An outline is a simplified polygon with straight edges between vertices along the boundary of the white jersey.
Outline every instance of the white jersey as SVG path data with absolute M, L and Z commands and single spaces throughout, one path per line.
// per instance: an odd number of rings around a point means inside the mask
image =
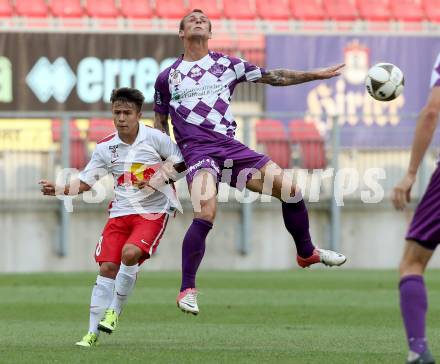
M 115 132 L 98 143 L 90 161 L 80 175 L 80 180 L 91 186 L 103 175 L 103 170 L 111 173 L 114 179 L 114 187 L 115 197 L 109 207 L 110 218 L 132 214 L 155 213 L 171 213 L 176 209 L 171 197 L 176 193 L 170 185 L 162 187 L 162 192 L 157 191 L 147 196 L 145 192 L 137 187 L 138 182 L 148 180 L 160 166 L 163 159 L 170 159 L 175 163 L 183 162 L 183 158 L 176 144 L 171 140 L 169 136 L 156 129 L 151 128 L 140 123 L 137 137 L 134 143 L 130 145 L 123 142 Z
M 435 62 L 432 73 L 431 78 L 431 82 L 430 84 L 431 88 L 434 87 L 440 87 L 440 53 L 439 53 Z

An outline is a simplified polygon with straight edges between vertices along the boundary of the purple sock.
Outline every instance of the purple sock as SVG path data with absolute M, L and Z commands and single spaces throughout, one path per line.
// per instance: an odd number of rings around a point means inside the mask
M 427 344 L 425 334 L 425 320 L 427 309 L 428 308 L 426 291 L 423 276 L 417 275 L 410 275 L 402 278 L 399 285 L 400 293 L 400 300 L 401 312 L 406 330 L 409 347 L 410 350 L 419 354 L 423 353 L 427 349 Z
M 213 225 L 211 222 L 201 219 L 195 218 L 188 230 L 184 238 L 182 248 L 182 282 L 180 292 L 188 288 L 195 288 L 195 280 L 197 271 L 205 252 L 205 241 L 207 236 Z
M 309 229 L 309 222 L 307 209 L 303 199 L 295 203 L 290 203 L 282 202 L 282 210 L 285 226 L 294 239 L 296 246 L 298 255 L 303 258 L 307 258 L 311 256 L 315 248 L 311 240 Z

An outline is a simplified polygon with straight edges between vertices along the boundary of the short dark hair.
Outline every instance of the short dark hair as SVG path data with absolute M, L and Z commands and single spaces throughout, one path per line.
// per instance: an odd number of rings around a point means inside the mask
M 118 101 L 125 102 L 134 103 L 136 106 L 138 112 L 140 112 L 145 99 L 143 95 L 139 90 L 134 88 L 123 87 L 121 88 L 113 89 L 110 99 L 112 104 Z
M 185 20 L 190 14 L 195 13 L 193 12 L 200 13 L 206 15 L 203 11 L 204 10 L 198 9 L 194 9 L 189 13 L 187 14 L 181 19 L 179 27 L 179 31 L 180 31 L 184 30 L 184 26 Z M 208 18 L 209 22 L 209 31 L 211 31 L 211 26 L 212 28 L 211 22 Z

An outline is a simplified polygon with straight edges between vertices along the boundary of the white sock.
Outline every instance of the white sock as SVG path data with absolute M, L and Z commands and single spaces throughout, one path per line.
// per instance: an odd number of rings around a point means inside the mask
M 122 308 L 132 291 L 134 287 L 137 275 L 138 269 L 139 268 L 138 264 L 132 266 L 128 266 L 122 263 L 121 264 L 115 282 L 115 288 L 112 302 L 110 305 L 109 309 L 112 309 L 116 311 L 118 315 L 122 312 Z
M 98 275 L 94 286 L 92 291 L 90 309 L 89 332 L 92 332 L 96 334 L 100 334 L 97 328 L 99 323 L 102 319 L 106 310 L 109 306 L 112 300 L 113 296 L 113 291 L 115 283 L 115 280 Z

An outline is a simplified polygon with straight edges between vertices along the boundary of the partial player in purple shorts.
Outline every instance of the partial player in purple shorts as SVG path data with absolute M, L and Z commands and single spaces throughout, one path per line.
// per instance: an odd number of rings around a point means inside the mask
M 186 176 L 189 185 L 191 184 L 195 176 L 201 169 L 205 169 L 214 176 L 217 184 L 223 180 L 222 171 L 226 168 L 231 168 L 232 172 L 228 182 L 231 186 L 242 190 L 246 187 L 246 183 L 252 178 L 252 174 L 248 174 L 241 176 L 245 170 L 259 170 L 269 162 L 270 158 L 254 151 L 235 139 L 221 134 L 210 135 L 211 131 L 205 131 L 201 128 L 189 124 L 186 128 L 189 130 L 193 128 L 197 138 L 187 138 L 181 149 L 184 157 L 188 172 Z
M 316 248 L 312 243 L 309 231 L 308 212 L 294 185 L 287 188 L 287 193 L 282 194 L 282 184 L 284 171 L 267 157 L 252 150 L 235 139 L 236 123 L 232 114 L 230 104 L 233 92 L 237 84 L 243 82 L 258 82 L 276 86 L 287 86 L 320 79 L 328 79 L 339 75 L 342 64 L 316 71 L 306 72 L 281 69 L 267 71 L 242 59 L 219 53 L 208 51 L 208 41 L 211 37 L 211 23 L 202 10 L 195 9 L 180 21 L 179 36 L 183 42 L 184 52 L 172 65 L 159 74 L 155 86 L 155 127 L 168 133 L 168 115 L 171 116 L 176 141 L 184 157 L 187 168 L 187 178 L 194 209 L 194 219 L 184 238 L 182 249 L 182 284 L 177 300 L 178 308 L 196 315 L 199 311 L 196 298 L 195 277 L 205 251 L 205 239 L 212 227 L 215 217 L 217 205 L 217 185 L 219 181 L 225 182 L 226 168 L 231 175 L 227 183 L 241 189 L 246 188 L 255 192 L 269 194 L 281 200 L 283 216 L 286 228 L 293 237 L 297 250 L 297 262 L 302 268 L 320 262 L 329 265 L 341 265 L 347 260 L 343 255 L 327 250 Z M 264 181 L 273 181 L 272 187 L 268 189 Z
M 424 247 L 430 250 L 434 250 L 440 242 L 440 166 L 437 167 L 432 176 L 430 182 L 424 195 L 417 207 L 408 231 L 406 238 L 406 240 L 412 240 L 417 242 Z
M 440 242 L 440 165 L 438 165 L 432 176 L 428 187 L 415 212 L 406 237 L 406 244 L 400 264 L 400 300 L 401 312 L 407 336 L 409 351 L 407 363 L 412 364 L 422 363 L 431 364 L 435 362 L 433 357 L 429 350 L 425 333 L 427 306 L 427 295 L 423 275 L 427 265 L 437 246 Z M 440 52 L 433 68 L 431 83 L 431 91 L 427 102 L 418 117 L 411 153 L 410 161 L 407 173 L 399 184 L 394 188 L 392 200 L 396 209 L 403 210 L 410 199 L 411 189 L 415 181 L 418 168 L 431 141 L 438 122 L 440 111 Z

